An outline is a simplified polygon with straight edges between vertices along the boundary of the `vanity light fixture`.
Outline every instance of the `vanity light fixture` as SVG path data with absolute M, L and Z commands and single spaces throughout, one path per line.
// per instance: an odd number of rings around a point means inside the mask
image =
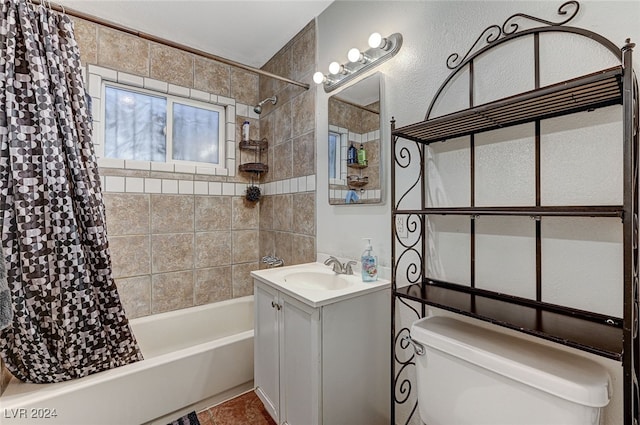
M 351 70 L 347 69 L 344 65 L 340 64 L 337 62 L 332 62 L 329 66 L 329 73 L 333 75 L 344 74 L 348 74 L 352 72 Z
M 319 71 L 313 74 L 313 80 L 316 84 L 320 84 L 324 83 L 325 85 L 327 84 L 331 84 L 335 81 L 333 79 Z
M 384 39 L 379 33 L 375 32 L 370 35 L 368 42 L 370 48 L 365 51 L 361 51 L 357 48 L 353 48 L 348 51 L 347 57 L 349 62 L 342 64 L 333 61 L 329 66 L 329 75 L 325 74 L 320 71 L 316 72 L 313 76 L 313 81 L 317 84 L 323 84 L 325 92 L 329 93 L 334 90 L 343 85 L 360 74 L 380 64 L 395 55 L 401 48 L 403 39 L 401 33 L 394 33 Z
M 379 48 L 385 50 L 385 51 L 390 49 L 391 45 L 387 38 L 383 38 L 380 33 L 375 32 L 370 35 L 370 36 L 368 40 L 369 47 L 374 48 Z
M 364 64 L 368 63 L 371 59 L 370 57 L 356 48 L 353 48 L 348 51 L 347 56 L 347 57 L 350 62 L 358 62 L 362 64 Z

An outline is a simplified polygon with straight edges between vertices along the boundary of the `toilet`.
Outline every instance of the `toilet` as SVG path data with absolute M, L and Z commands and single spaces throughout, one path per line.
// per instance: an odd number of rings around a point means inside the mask
M 610 397 L 610 376 L 604 367 L 588 359 L 571 353 L 444 316 L 431 316 L 412 323 L 410 334 L 413 340 L 424 353 L 416 355 L 418 407 L 421 421 L 427 425 L 599 425 L 601 408 L 608 404 Z

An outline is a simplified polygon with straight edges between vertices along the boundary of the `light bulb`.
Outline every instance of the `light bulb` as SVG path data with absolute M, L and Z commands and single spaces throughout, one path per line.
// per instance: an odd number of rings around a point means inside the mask
M 368 43 L 371 48 L 378 48 L 382 47 L 383 43 L 383 39 L 380 33 L 374 32 L 369 36 Z
M 353 48 L 349 50 L 347 56 L 349 61 L 352 62 L 357 62 L 361 60 L 361 53 L 358 48 Z
M 341 65 L 337 62 L 331 62 L 329 66 L 329 70 L 330 74 L 335 75 L 341 72 Z
M 313 80 L 316 84 L 320 84 L 326 81 L 326 77 L 325 76 L 322 72 L 318 71 L 317 72 L 313 74 Z

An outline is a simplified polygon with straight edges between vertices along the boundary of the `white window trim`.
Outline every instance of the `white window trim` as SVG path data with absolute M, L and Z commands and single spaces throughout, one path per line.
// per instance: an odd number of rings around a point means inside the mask
M 146 170 L 224 176 L 236 176 L 236 161 L 235 153 L 236 139 L 236 106 L 242 106 L 247 109 L 246 105 L 237 105 L 234 99 L 168 83 L 146 77 L 142 77 L 94 65 L 88 65 L 88 92 L 92 99 L 92 107 L 94 138 L 94 147 L 99 167 L 108 168 Z M 185 161 L 160 162 L 127 160 L 110 158 L 104 158 L 104 135 L 102 123 L 104 116 L 104 96 L 103 83 L 116 84 L 125 88 L 142 91 L 147 90 L 149 94 L 156 95 L 160 94 L 167 97 L 173 97 L 186 104 L 185 100 L 192 99 L 199 103 L 206 103 L 223 107 L 226 111 L 221 115 L 220 126 L 224 125 L 224 140 L 220 140 L 224 153 L 223 157 L 224 165 L 218 165 Z
M 339 135 L 339 141 L 338 152 L 336 156 L 336 171 L 338 178 L 329 179 L 329 183 L 335 185 L 346 185 L 347 175 L 348 173 L 346 165 L 347 151 L 349 145 L 348 142 L 348 130 L 344 128 L 332 125 L 329 125 L 329 132 Z
M 336 152 L 333 166 L 335 170 L 336 176 L 340 176 L 341 172 L 341 166 L 342 151 L 341 134 L 330 130 L 329 132 L 329 136 L 334 135 L 336 136 L 336 145 L 335 147 L 337 152 Z M 335 178 L 331 178 L 330 181 L 339 180 Z

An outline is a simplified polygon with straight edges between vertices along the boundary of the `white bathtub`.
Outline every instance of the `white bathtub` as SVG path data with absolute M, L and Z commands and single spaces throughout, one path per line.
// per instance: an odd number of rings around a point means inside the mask
M 13 379 L 0 399 L 0 423 L 4 425 L 39 423 L 73 425 L 138 425 L 148 423 L 164 424 L 191 410 L 206 407 L 253 388 L 253 295 L 241 298 L 132 320 L 131 325 L 146 360 L 71 381 L 54 384 L 26 384 Z

